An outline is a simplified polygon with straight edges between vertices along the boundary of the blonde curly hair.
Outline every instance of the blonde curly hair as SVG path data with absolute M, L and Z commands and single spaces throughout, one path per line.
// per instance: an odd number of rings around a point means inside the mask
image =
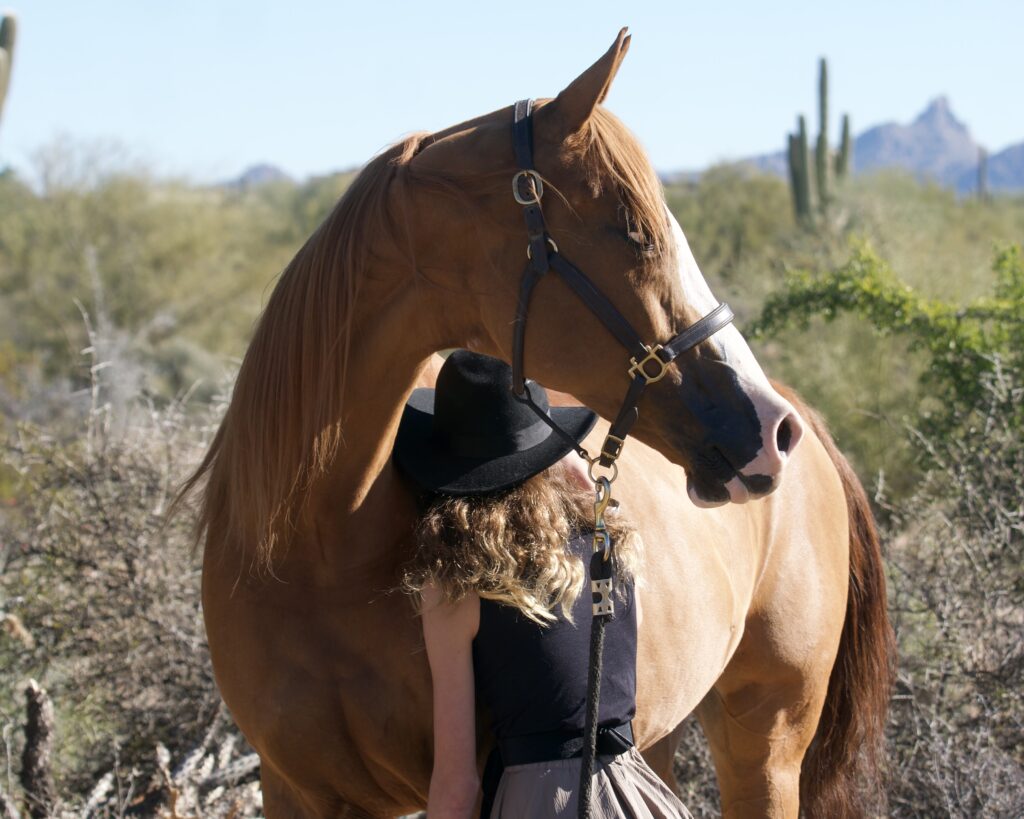
M 594 496 L 575 485 L 564 465 L 558 464 L 507 491 L 483 496 L 440 496 L 432 501 L 418 523 L 415 534 L 415 555 L 403 569 L 402 588 L 416 596 L 429 584 L 435 585 L 445 603 L 456 603 L 471 593 L 512 606 L 534 622 L 544 624 L 553 620 L 556 606 L 571 620 L 571 609 L 582 589 L 586 571 L 582 561 L 568 550 L 567 543 L 574 535 L 593 530 Z M 634 529 L 619 514 L 606 515 L 606 524 L 613 539 L 616 573 L 624 579 L 634 579 L 641 557 L 642 544 Z

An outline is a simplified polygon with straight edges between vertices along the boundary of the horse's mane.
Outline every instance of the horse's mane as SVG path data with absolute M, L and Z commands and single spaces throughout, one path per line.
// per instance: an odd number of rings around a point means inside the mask
M 200 466 L 183 486 L 176 504 L 205 481 L 196 524 L 196 544 L 206 538 L 255 546 L 251 569 L 271 571 L 276 546 L 287 545 L 311 485 L 330 468 L 342 443 L 342 410 L 352 319 L 372 247 L 379 238 L 396 238 L 396 226 L 386 204 L 391 182 L 424 184 L 440 194 L 471 196 L 469 189 L 491 182 L 480 178 L 472 181 L 453 173 L 421 172 L 410 161 L 432 138 L 419 133 L 392 146 L 365 165 L 327 218 L 301 248 L 282 273 L 259 320 L 241 366 L 228 410 Z M 669 233 L 660 185 L 639 143 L 613 115 L 599 108 L 569 146 L 581 156 L 588 182 L 595 194 L 612 185 L 617 190 L 632 227 L 657 248 L 667 247 Z M 509 156 L 507 167 L 486 175 L 505 185 L 514 169 Z
M 426 134 L 416 134 L 392 146 L 371 160 L 357 175 L 334 208 L 283 271 L 260 318 L 238 374 L 229 407 L 200 466 L 181 488 L 179 501 L 206 479 L 195 528 L 197 544 L 209 531 L 234 542 L 256 545 L 253 568 L 269 571 L 275 546 L 288 540 L 309 485 L 329 468 L 342 441 L 341 418 L 353 312 L 376 239 L 393 237 L 396 228 L 387 206 L 389 186 L 422 146 Z

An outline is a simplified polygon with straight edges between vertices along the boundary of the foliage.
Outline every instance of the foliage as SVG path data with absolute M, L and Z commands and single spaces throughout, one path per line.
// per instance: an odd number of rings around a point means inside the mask
M 854 313 L 883 335 L 898 334 L 907 337 L 910 350 L 925 352 L 926 366 L 922 375 L 931 400 L 921 409 L 922 423 L 931 434 L 950 435 L 962 420 L 987 394 L 985 377 L 992 374 L 997 355 L 1002 365 L 1020 375 L 1024 369 L 1024 264 L 1020 246 L 1012 245 L 998 252 L 994 265 L 995 285 L 993 294 L 964 306 L 923 297 L 897 279 L 889 267 L 867 246 L 861 245 L 844 265 L 822 275 L 800 270 L 788 274 L 784 289 L 768 298 L 758 321 L 751 327 L 754 334 L 769 335 L 794 324 L 806 330 L 813 318 L 821 317 L 830 322 L 842 313 Z M 1018 410 L 1014 422 L 1019 425 L 1024 418 Z
M 711 285 L 733 285 L 734 292 L 730 292 L 730 303 L 735 305 L 736 297 L 745 302 L 744 294 L 751 292 L 751 301 L 758 304 L 763 293 L 759 284 L 771 286 L 770 277 L 766 277 L 764 268 L 771 268 L 777 255 L 791 255 L 780 251 L 791 241 L 796 225 L 788 204 L 785 183 L 774 177 L 753 173 L 739 166 L 723 165 L 710 169 L 695 183 L 688 186 L 672 186 L 665 190 L 669 206 L 686 233 L 688 240 L 705 276 Z
M 216 356 L 239 357 L 270 282 L 331 207 L 350 177 L 344 173 L 297 185 L 284 183 L 247 190 L 194 186 L 178 181 L 157 180 L 125 160 L 112 160 L 110 146 L 97 146 L 90 151 L 57 143 L 38 157 L 38 186 L 31 186 L 12 174 L 0 178 L 0 320 L 0 342 L 9 341 L 50 378 L 66 378 L 83 387 L 89 376 L 81 367 L 79 353 L 87 344 L 76 300 L 97 318 L 116 328 L 147 370 L 148 390 L 173 395 L 198 378 L 215 379 L 225 366 Z

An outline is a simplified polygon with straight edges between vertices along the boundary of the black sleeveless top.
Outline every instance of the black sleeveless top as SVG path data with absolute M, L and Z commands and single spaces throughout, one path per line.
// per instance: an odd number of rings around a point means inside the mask
M 563 617 L 560 607 L 553 612 L 557 618 L 544 627 L 530 620 L 513 607 L 481 598 L 479 630 L 473 642 L 473 660 L 477 700 L 489 710 L 497 739 L 559 730 L 583 732 L 585 721 L 592 596 L 588 576 L 572 610 L 574 624 Z M 635 714 L 637 625 L 633 585 L 616 578 L 615 614 L 607 623 L 599 706 L 599 726 L 616 726 L 631 720 Z M 593 544 L 590 534 L 574 537 L 567 548 L 588 566 Z

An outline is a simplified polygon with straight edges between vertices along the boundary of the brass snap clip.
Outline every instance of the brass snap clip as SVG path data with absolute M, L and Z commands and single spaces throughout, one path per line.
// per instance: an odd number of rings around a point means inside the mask
M 604 515 L 608 507 L 612 504 L 611 491 L 611 483 L 607 477 L 602 476 L 595 481 L 595 487 L 596 497 L 594 507 L 595 522 L 593 540 L 593 549 L 595 553 L 603 551 L 603 560 L 608 561 L 611 551 L 611 540 L 607 532 Z
M 609 506 L 614 504 L 611 498 L 611 484 L 607 477 L 600 477 L 595 482 L 595 491 L 596 495 L 594 508 L 595 520 L 593 539 L 593 556 L 590 563 L 592 602 L 592 613 L 593 617 L 614 615 L 613 584 L 613 567 L 610 562 L 612 543 L 604 519 L 604 515 Z

